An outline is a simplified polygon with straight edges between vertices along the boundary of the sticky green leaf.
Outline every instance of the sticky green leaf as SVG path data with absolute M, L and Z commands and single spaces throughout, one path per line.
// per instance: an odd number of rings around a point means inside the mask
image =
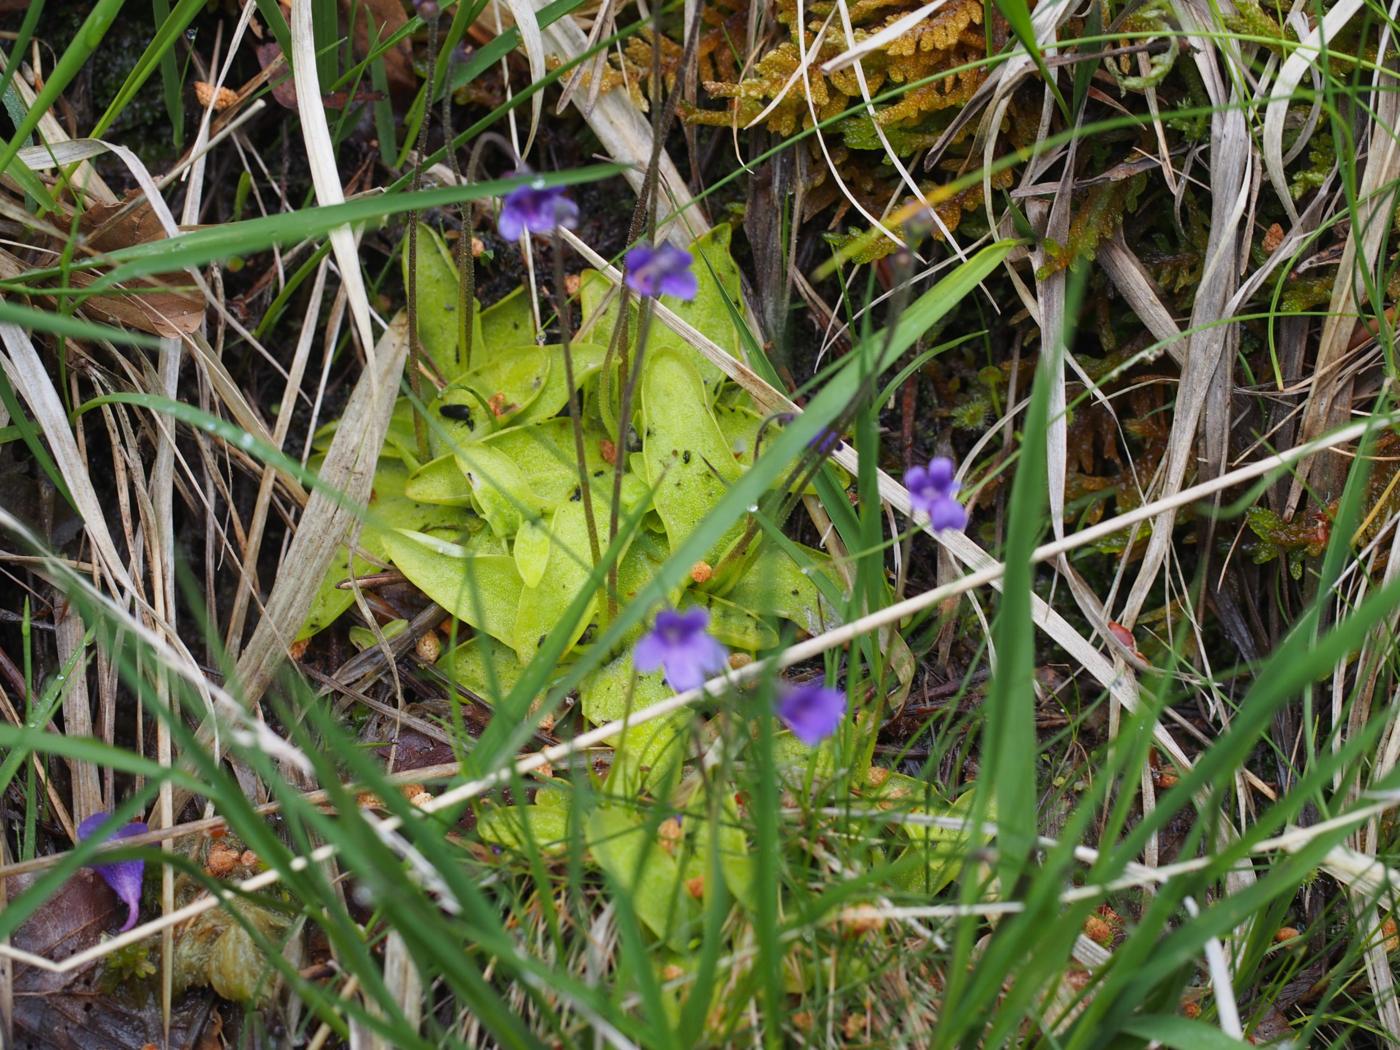
M 461 542 L 480 529 L 480 520 L 463 508 L 423 503 L 404 497 L 382 500 L 374 505 L 376 527 L 366 526 L 362 535 L 371 533 L 378 534 L 381 529 L 400 529 L 424 533 L 454 542 Z
M 527 418 L 525 414 L 547 387 L 555 362 L 543 347 L 527 344 L 506 349 L 460 377 L 455 383 L 443 390 L 441 399 L 442 405 L 459 405 L 473 413 L 473 435 L 478 437 Z M 546 418 L 558 412 L 556 408 L 543 414 Z M 483 402 L 490 408 L 489 416 Z
M 551 365 L 546 384 L 535 401 L 520 416 L 521 423 L 551 419 L 565 409 L 569 397 L 568 377 L 561 345 L 550 345 L 539 348 Z M 573 343 L 570 348 L 575 389 L 579 388 L 600 370 L 606 353 L 605 347 L 592 343 Z
M 723 594 L 730 602 L 763 616 L 779 617 L 794 623 L 809 635 L 816 635 L 840 625 L 839 612 L 812 579 L 812 572 L 827 578 L 839 593 L 844 593 L 844 585 L 827 555 L 821 551 L 797 545 L 812 567 L 807 573 L 784 551 L 770 543 L 763 543 L 748 567 Z
M 741 341 L 728 304 L 743 314 L 740 275 L 731 255 L 732 229 L 722 224 L 689 245 L 698 286 L 694 300 L 686 302 L 667 296 L 663 304 L 735 358 L 740 357 Z M 580 280 L 583 325 L 591 341 L 608 344 L 616 322 L 621 298 L 616 293 L 610 294 L 611 282 L 594 271 L 585 271 Z M 670 348 L 695 359 L 694 351 L 683 338 L 657 321 L 650 327 L 647 352 Z M 713 364 L 702 359 L 696 359 L 708 393 L 712 397 L 724 379 L 723 373 Z M 635 346 L 640 317 L 634 296 L 629 323 L 629 345 Z
M 689 716 L 682 711 L 629 727 L 614 740 L 614 759 L 608 782 L 615 792 L 625 797 L 635 797 L 645 791 L 659 795 L 665 793 L 679 772 L 688 739 Z M 584 717 L 593 724 L 602 724 L 641 710 L 673 695 L 659 672 L 642 675 L 635 674 L 630 654 L 624 654 L 590 674 L 580 686 L 580 701 Z
M 693 910 L 692 902 L 681 883 L 681 869 L 675 860 L 661 848 L 636 814 L 617 806 L 601 806 L 590 814 L 587 827 L 587 841 L 594 858 L 609 876 L 618 905 L 634 909 L 638 918 L 660 938 L 680 947 Z
M 377 502 L 405 495 L 405 490 L 410 473 L 408 468 L 401 460 L 381 457 L 377 465 L 370 500 L 371 507 Z M 319 474 L 320 463 L 312 467 Z
M 548 540 L 547 559 L 534 586 L 526 586 L 521 591 L 515 629 L 515 648 L 521 663 L 528 663 L 543 639 L 552 630 L 587 583 L 592 567 L 587 521 L 582 500 L 561 503 L 554 511 L 547 526 Z M 575 625 L 570 644 L 581 636 L 599 600 L 595 593 L 587 613 Z
M 422 347 L 441 376 L 449 382 L 458 377 L 464 369 L 460 319 L 458 311 L 460 289 L 458 272 L 451 252 L 438 231 L 420 223 L 418 227 L 417 250 L 416 325 Z M 481 346 L 483 341 L 480 311 L 473 310 L 473 348 Z M 409 274 L 409 240 L 405 237 L 402 259 L 406 287 Z
M 516 346 L 535 342 L 536 333 L 530 299 L 523 286 L 514 290 L 496 303 L 480 312 L 482 335 L 482 361 L 495 356 L 501 348 Z
M 649 483 L 655 488 L 654 500 L 673 551 L 685 540 L 727 491 L 727 483 L 737 478 L 741 470 L 718 427 L 693 360 L 671 349 L 648 354 L 641 385 L 644 411 L 643 455 Z
M 717 640 L 730 647 L 753 652 L 775 648 L 779 643 L 780 639 L 777 631 L 749 611 L 730 600 L 697 591 L 690 601 L 706 608 L 710 615 L 709 631 Z
M 493 701 L 509 692 L 520 678 L 522 669 L 511 648 L 486 635 L 478 635 L 442 652 L 436 665 L 444 674 L 461 688 L 478 697 Z
M 455 458 L 471 489 L 474 502 L 479 512 L 497 536 L 504 538 L 514 535 L 526 515 L 542 511 L 544 507 L 515 461 L 498 448 L 480 443 L 459 450 Z
M 695 259 L 691 269 L 697 275 L 697 295 L 689 303 L 669 298 L 664 301 L 669 308 L 733 357 L 740 357 L 741 341 L 730 309 L 744 313 L 739 271 L 731 256 L 732 227 L 722 223 L 691 244 L 690 250 Z M 655 324 L 649 336 L 651 350 L 672 348 L 697 360 L 706 386 L 712 394 L 724 380 L 724 375 L 715 365 L 696 356 L 694 351 L 683 338 L 664 325 Z
M 406 481 L 403 494 L 416 502 L 454 506 L 469 506 L 472 502 L 472 489 L 454 455 L 448 454 L 426 463 Z
M 615 794 L 634 798 L 646 793 L 659 799 L 669 795 L 678 779 L 690 740 L 690 720 L 684 713 L 673 713 L 629 728 L 614 741 L 614 757 L 607 784 Z
M 370 628 L 359 626 L 350 627 L 348 634 L 351 642 L 358 650 L 366 650 L 379 644 L 379 640 Z M 380 632 L 384 640 L 389 640 L 403 633 L 408 628 L 408 620 L 401 618 L 397 618 L 382 625 Z
M 517 467 L 533 495 L 532 503 L 542 510 L 550 510 L 571 498 L 579 485 L 571 421 L 560 418 L 535 424 L 512 427 L 494 434 L 479 447 L 506 457 Z M 596 465 L 596 449 L 586 443 L 585 456 L 591 464 Z M 471 460 L 470 449 L 464 459 Z
M 516 610 L 522 585 L 512 558 L 506 555 L 472 554 L 460 546 L 439 542 L 422 533 L 392 530 L 383 536 L 385 548 L 394 565 L 416 586 L 455 617 L 498 639 L 510 643 L 513 637 Z
M 343 545 L 338 551 L 316 592 L 306 621 L 297 636 L 296 641 L 309 639 L 330 625 L 354 604 L 354 592 L 347 588 L 342 588 L 338 585 L 352 576 L 362 576 L 375 571 L 375 565 L 359 556 L 349 565 L 349 551 Z
M 669 550 L 664 540 L 657 533 L 644 529 L 637 532 L 620 562 L 617 581 L 619 603 L 630 602 L 640 590 L 650 583 L 669 555 Z M 639 623 L 626 637 L 628 644 L 647 629 Z
M 709 867 L 708 855 L 712 846 L 717 846 L 721 873 L 730 894 L 746 908 L 752 910 L 756 905 L 752 848 L 743 829 L 732 793 L 721 787 L 720 812 L 717 827 L 711 828 L 707 823 L 694 837 L 697 865 L 703 872 L 708 873 Z M 698 805 L 695 814 L 697 819 L 703 819 L 703 805 Z
M 755 442 L 763 418 L 747 405 L 718 403 L 715 406 L 715 415 L 718 426 L 734 459 L 745 467 L 752 466 L 754 460 Z
M 542 853 L 557 854 L 566 850 L 569 832 L 567 810 L 539 805 L 513 805 L 486 809 L 478 816 L 476 830 L 482 842 L 518 851 L 526 848 L 526 842 L 532 842 Z
M 550 549 L 550 531 L 537 519 L 525 519 L 515 536 L 512 553 L 524 586 L 528 589 L 536 588 L 547 571 Z
M 579 690 L 581 708 L 584 716 L 591 724 L 598 725 L 620 719 L 629 712 L 639 710 L 672 695 L 664 683 L 661 673 L 636 674 L 630 654 L 625 653 L 592 672 L 584 678 Z
M 917 822 L 919 817 L 945 817 L 966 818 L 971 814 L 974 792 L 967 791 L 950 805 L 914 806 L 909 804 L 908 799 L 924 799 L 935 795 L 927 783 L 892 772 L 886 781 L 877 789 L 866 788 L 872 797 L 886 803 L 894 803 L 891 812 L 897 826 L 913 844 L 903 857 L 917 856 L 925 862 L 905 870 L 901 881 L 905 889 L 930 895 L 940 892 L 957 878 L 963 867 L 963 858 L 970 853 L 969 842 L 972 837 L 963 831 Z M 984 845 L 989 839 L 989 835 L 978 836 L 978 845 Z M 904 813 L 916 819 L 896 819 Z

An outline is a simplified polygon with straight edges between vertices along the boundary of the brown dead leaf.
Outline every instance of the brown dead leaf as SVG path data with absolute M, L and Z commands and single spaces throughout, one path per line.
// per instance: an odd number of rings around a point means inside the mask
M 108 252 L 133 245 L 163 239 L 166 232 L 141 190 L 132 190 L 116 204 L 96 204 L 85 209 L 79 217 L 78 226 L 87 246 L 97 252 Z
M 205 303 L 201 295 L 170 289 L 190 284 L 186 274 L 161 275 L 123 286 L 118 290 L 93 296 L 83 302 L 83 312 L 98 320 L 118 324 L 163 337 L 175 337 L 195 332 L 204 321 Z M 97 252 L 105 252 L 165 239 L 165 229 L 141 191 L 133 190 L 121 201 L 112 205 L 96 205 L 88 208 L 79 217 L 78 223 L 87 247 Z M 80 287 L 90 286 L 97 278 L 86 274 L 70 274 L 70 282 Z
M 355 49 L 358 56 L 368 55 L 371 26 L 375 39 L 382 41 L 397 32 L 407 21 L 401 0 L 364 0 L 354 5 L 348 0 L 342 0 L 342 7 L 348 9 L 357 5 L 360 13 L 355 26 Z M 418 87 L 418 78 L 413 68 L 412 49 L 406 38 L 384 54 L 385 73 L 390 93 L 399 101 L 410 101 Z
M 261 68 L 266 72 L 272 67 L 271 80 L 271 93 L 275 101 L 287 109 L 296 110 L 297 106 L 295 88 L 291 77 L 290 66 L 285 60 L 280 46 L 274 40 L 257 46 L 255 53 Z
M 1277 1008 L 1270 1008 L 1247 1035 L 1247 1042 L 1257 1046 L 1267 1045 L 1291 1038 L 1294 1033 L 1287 1018 Z
M 98 293 L 83 301 L 82 311 L 100 321 L 118 324 L 163 337 L 175 337 L 195 332 L 203 322 L 205 306 L 202 299 L 192 294 L 169 290 L 154 280 L 150 282 L 143 281 L 121 286 L 119 291 Z M 97 279 L 91 275 L 72 273 L 69 282 L 80 287 L 92 284 Z

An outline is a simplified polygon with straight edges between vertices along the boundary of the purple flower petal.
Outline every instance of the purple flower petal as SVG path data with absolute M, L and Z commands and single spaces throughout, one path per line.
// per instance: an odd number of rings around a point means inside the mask
M 662 275 L 659 282 L 661 293 L 685 301 L 689 301 L 694 299 L 698 292 L 698 277 L 689 269 L 685 269 L 667 273 Z
M 128 917 L 121 929 L 122 933 L 131 929 L 137 922 L 145 861 L 136 860 L 105 864 L 89 865 L 109 886 L 128 907 Z M 93 814 L 81 822 L 77 830 L 79 841 L 85 840 L 102 828 L 102 841 L 113 841 L 144 833 L 148 830 L 146 823 L 137 821 L 109 832 L 103 826 L 111 821 L 111 814 L 99 812 Z
M 946 457 L 936 457 L 929 462 L 926 473 L 930 484 L 940 489 L 947 491 L 954 485 L 955 467 L 952 460 Z
M 661 667 L 668 651 L 665 643 L 654 631 L 642 636 L 637 642 L 633 651 L 633 658 L 634 666 L 639 673 L 650 673 Z
M 692 259 L 690 253 L 667 243 L 654 247 L 640 245 L 630 250 L 625 257 L 625 282 L 637 295 L 653 298 L 664 293 L 683 300 L 693 299 L 698 291 L 698 281 L 691 269 Z
M 905 485 L 909 492 L 912 509 L 928 514 L 933 531 L 965 528 L 967 521 L 966 510 L 953 498 L 961 486 L 955 479 L 955 465 L 946 457 L 936 457 L 925 467 L 913 467 L 905 474 Z
M 842 439 L 840 434 L 829 428 L 823 428 L 808 442 L 808 447 L 822 455 L 828 455 L 840 445 Z
M 935 532 L 947 530 L 963 530 L 968 522 L 966 509 L 954 499 L 948 497 L 936 501 L 929 512 L 930 520 L 930 526 Z
M 551 235 L 558 227 L 573 228 L 577 223 L 579 213 L 577 204 L 567 197 L 563 188 L 546 186 L 533 182 L 519 186 L 504 197 L 498 223 L 498 231 L 506 240 L 516 240 L 525 233 L 540 235 Z
M 728 650 L 706 632 L 709 622 L 709 612 L 701 607 L 692 607 L 682 611 L 665 609 L 657 615 L 653 630 L 639 639 L 633 651 L 634 668 L 643 673 L 661 668 L 670 687 L 680 691 L 698 688 L 710 676 L 723 670 L 727 664 Z
M 846 713 L 847 701 L 844 691 L 825 686 L 819 679 L 797 685 L 781 685 L 776 707 L 778 716 L 801 742 L 810 746 L 814 746 L 833 734 L 838 728 Z
M 504 205 L 498 219 L 497 226 L 498 232 L 504 240 L 513 242 L 519 239 L 525 231 L 524 220 L 519 210 Z
M 931 484 L 927 469 L 917 466 L 910 469 L 905 475 L 904 482 L 906 488 L 910 494 L 911 505 L 913 509 L 928 512 L 937 496 L 936 488 Z

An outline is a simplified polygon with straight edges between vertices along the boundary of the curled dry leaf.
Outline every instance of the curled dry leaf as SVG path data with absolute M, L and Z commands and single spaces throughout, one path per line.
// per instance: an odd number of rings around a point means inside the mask
M 178 337 L 196 332 L 204 320 L 205 302 L 199 293 L 183 290 L 191 283 L 187 274 L 175 273 L 128 283 L 115 290 L 91 296 L 82 303 L 83 312 L 100 321 L 119 324 L 162 337 Z M 138 244 L 164 239 L 166 234 L 155 212 L 138 189 L 116 204 L 90 206 L 79 217 L 79 228 L 85 238 L 86 246 L 96 252 L 108 252 Z M 71 273 L 69 282 L 82 288 L 89 286 L 98 279 L 93 274 Z

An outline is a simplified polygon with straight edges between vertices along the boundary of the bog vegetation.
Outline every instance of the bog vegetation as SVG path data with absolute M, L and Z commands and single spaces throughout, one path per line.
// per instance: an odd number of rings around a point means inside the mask
M 1397 960 L 1400 433 L 1393 395 L 1400 242 L 1396 10 L 1371 0 L 1262 5 L 1252 0 L 806 0 L 627 3 L 620 0 L 0 0 L 0 1045 L 22 1047 L 1400 1046 Z

